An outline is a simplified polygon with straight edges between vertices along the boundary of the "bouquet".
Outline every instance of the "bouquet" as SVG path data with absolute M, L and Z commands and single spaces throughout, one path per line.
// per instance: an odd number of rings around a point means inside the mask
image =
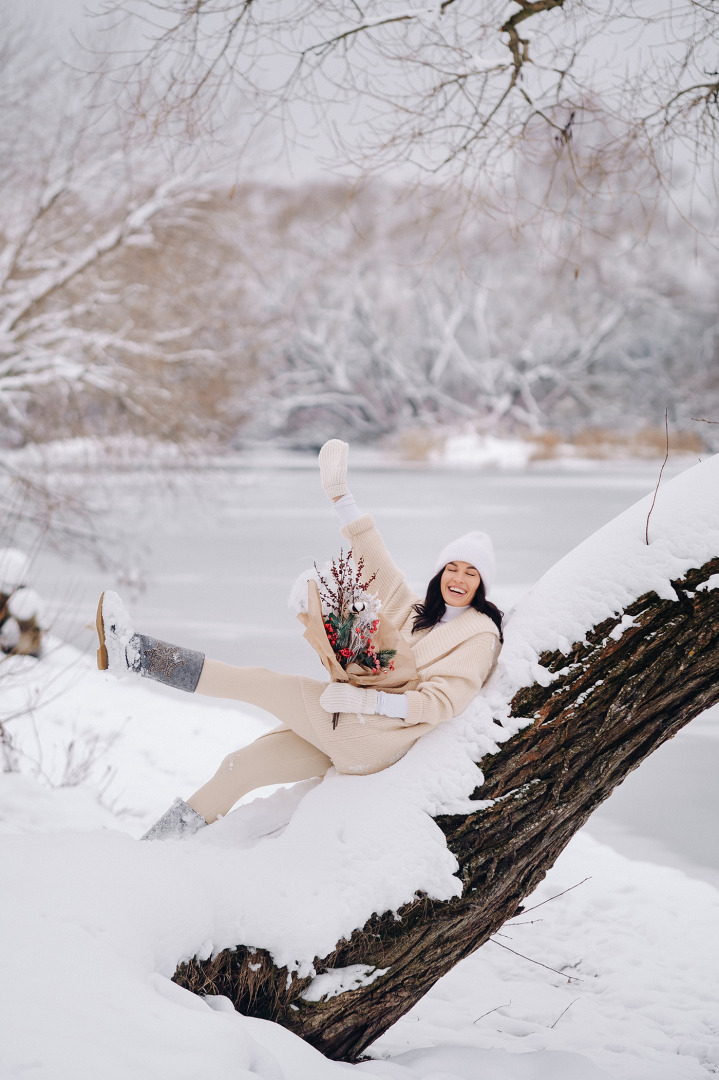
M 328 574 L 329 582 L 316 567 L 324 628 L 336 658 L 342 669 L 346 671 L 350 664 L 357 664 L 376 674 L 386 671 L 394 671 L 395 648 L 377 648 L 374 638 L 379 628 L 379 614 L 381 603 L 376 593 L 372 594 L 368 590 L 375 578 L 376 572 L 366 581 L 362 580 L 364 561 L 360 558 L 355 569 L 351 562 L 352 550 L 345 556 L 341 549 L 338 561 L 333 559 Z
M 334 681 L 349 682 L 357 686 L 388 690 L 401 688 L 417 679 L 417 671 L 410 645 L 389 620 L 380 618 L 381 602 L 377 594 L 369 591 L 376 574 L 363 581 L 364 565 L 362 558 L 353 566 L 351 549 L 345 557 L 344 552 L 321 573 L 315 565 L 316 577 L 306 581 L 306 604 L 302 604 L 296 615 L 305 628 L 304 636 L 315 650 Z

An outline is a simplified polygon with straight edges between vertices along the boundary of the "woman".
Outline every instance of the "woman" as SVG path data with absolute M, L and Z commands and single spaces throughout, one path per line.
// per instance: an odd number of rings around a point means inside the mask
M 225 759 L 216 774 L 185 802 L 179 798 L 142 839 L 157 839 L 188 835 L 226 814 L 240 798 L 254 788 L 323 776 L 332 764 L 342 773 L 367 774 L 383 770 L 401 758 L 424 733 L 462 712 L 478 692 L 495 663 L 501 645 L 501 612 L 485 598 L 495 572 L 491 540 L 483 533 L 470 533 L 449 544 L 440 554 L 424 602 L 412 592 L 391 559 L 370 515 L 360 514 L 346 484 L 348 445 L 333 439 L 322 447 L 319 457 L 322 487 L 339 512 L 343 536 L 350 541 L 355 562 L 363 557 L 366 572 L 376 574 L 373 585 L 381 600 L 381 620 L 389 620 L 411 646 L 417 677 L 393 693 L 277 673 L 263 668 L 242 668 L 207 659 L 202 655 L 135 633 L 116 593 L 103 593 L 98 610 L 98 668 L 120 674 L 128 670 L 186 691 L 249 702 L 275 715 L 281 725 Z M 339 714 L 339 722 L 333 727 L 333 715 Z

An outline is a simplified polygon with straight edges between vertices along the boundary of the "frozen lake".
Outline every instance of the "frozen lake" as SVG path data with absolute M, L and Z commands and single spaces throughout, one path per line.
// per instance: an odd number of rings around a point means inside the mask
M 155 471 L 119 474 L 86 480 L 93 497 L 108 508 L 108 554 L 123 566 L 120 574 L 101 572 L 86 560 L 71 562 L 45 552 L 39 559 L 35 583 L 49 603 L 54 631 L 84 649 L 95 650 L 93 623 L 97 597 L 103 587 L 116 587 L 128 600 L 138 629 L 232 663 L 270 666 L 279 670 L 321 676 L 322 670 L 286 603 L 294 578 L 314 559 L 320 564 L 338 552 L 341 543 L 334 513 L 321 492 L 316 469 L 300 463 L 294 467 L 216 469 L 195 472 Z M 452 537 L 478 527 L 493 535 L 499 569 L 493 598 L 505 611 L 550 566 L 592 532 L 655 487 L 657 472 L 655 464 L 504 472 L 410 468 L 357 468 L 352 470 L 352 489 L 361 508 L 373 512 L 392 554 L 417 592 L 422 592 L 439 549 Z M 719 764 L 719 713 L 696 720 L 643 764 L 593 816 L 587 830 L 627 855 L 668 863 L 719 885 L 719 847 L 716 824 L 719 799 L 715 778 Z

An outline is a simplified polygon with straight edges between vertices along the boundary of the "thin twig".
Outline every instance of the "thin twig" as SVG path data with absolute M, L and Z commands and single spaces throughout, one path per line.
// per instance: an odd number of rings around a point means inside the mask
M 661 467 L 651 506 L 646 520 L 645 537 L 646 545 L 649 546 L 649 537 L 648 532 L 649 524 L 649 520 L 653 511 L 663 472 L 669 456 L 669 442 L 668 419 L 668 409 L 665 410 L 666 451 L 664 460 Z
M 472 1022 L 475 1024 L 480 1020 L 494 1012 L 506 1007 L 511 1006 L 511 999 L 508 1003 L 501 1005 L 489 1010 Z
M 709 420 L 704 418 L 690 417 L 691 420 L 698 422 L 702 422 L 713 425 L 719 424 L 719 421 L 715 420 Z
M 586 877 L 579 882 L 537 904 L 529 908 L 526 908 L 522 910 L 521 914 L 526 914 L 537 909 L 545 904 L 554 900 L 564 895 L 580 886 L 589 880 L 591 880 L 591 875 Z
M 574 976 L 568 976 L 566 973 L 535 960 L 503 944 L 492 937 L 489 940 L 517 956 L 562 976 L 568 979 L 568 981 L 583 981 Z
M 559 1021 L 571 1007 L 576 1001 L 581 1000 L 578 998 L 570 1002 L 568 1006 L 562 1011 L 555 1021 L 550 1027 L 550 1030 L 556 1027 L 556 1026 Z

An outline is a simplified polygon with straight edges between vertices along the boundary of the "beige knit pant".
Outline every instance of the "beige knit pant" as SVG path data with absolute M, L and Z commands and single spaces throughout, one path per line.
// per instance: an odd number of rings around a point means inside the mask
M 242 668 L 206 659 L 195 693 L 244 701 L 266 710 L 278 718 L 283 725 L 226 757 L 213 777 L 187 800 L 188 804 L 209 823 L 228 813 L 236 802 L 250 791 L 266 785 L 289 783 L 324 775 L 332 764 L 331 760 L 313 741 L 313 730 L 308 716 L 302 689 L 320 691 L 325 684 L 299 676 L 287 675 L 256 667 Z

